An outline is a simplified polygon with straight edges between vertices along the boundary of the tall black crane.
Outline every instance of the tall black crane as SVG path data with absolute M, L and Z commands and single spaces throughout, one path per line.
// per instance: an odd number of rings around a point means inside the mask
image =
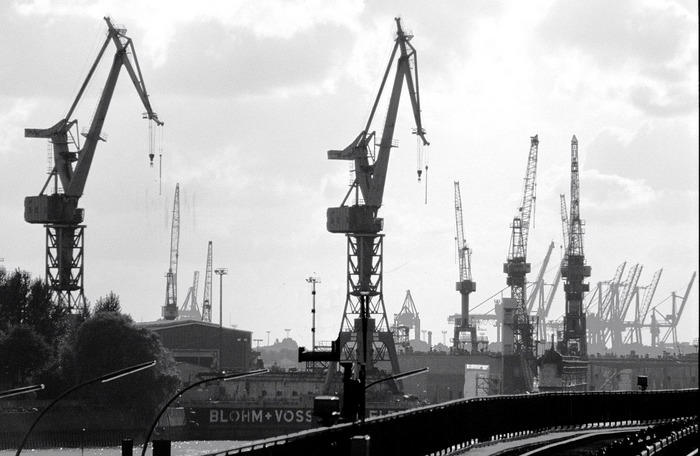
M 395 146 L 393 138 L 402 87 L 405 81 L 412 108 L 416 127 L 415 131 L 424 145 L 428 145 L 422 125 L 417 70 L 416 49 L 409 43 L 413 36 L 404 32 L 400 19 L 395 18 L 397 29 L 394 47 L 366 126 L 349 146 L 342 150 L 328 150 L 328 159 L 353 161 L 355 177 L 345 197 L 339 207 L 332 207 L 327 210 L 327 228 L 329 232 L 345 234 L 347 238 L 347 292 L 338 345 L 341 352 L 341 360 L 355 364 L 358 378 L 363 376 L 365 368 L 373 368 L 378 361 L 390 361 L 393 373 L 398 374 L 399 369 L 393 337 L 390 330 L 383 299 L 383 233 L 383 219 L 377 216 L 382 202 L 391 148 Z M 397 64 L 386 117 L 381 138 L 376 138 L 375 132 L 369 130 L 395 58 Z M 366 344 L 361 341 L 373 341 Z
M 180 215 L 179 190 L 179 184 L 177 182 L 174 196 L 171 229 L 171 242 L 169 268 L 165 275 L 166 279 L 166 287 L 165 302 L 162 308 L 162 315 L 165 320 L 174 320 L 178 318 L 177 291 L 177 275 L 178 269 L 179 247 Z
M 526 287 L 526 274 L 530 272 L 531 266 L 526 257 L 531 216 L 533 212 L 536 198 L 536 173 L 538 157 L 538 135 L 532 136 L 525 178 L 522 203 L 511 225 L 512 232 L 508 257 L 503 269 L 511 290 L 511 297 L 503 300 L 504 316 L 503 355 L 508 361 L 504 367 L 504 383 L 503 388 L 505 393 L 524 392 L 532 389 L 536 357 L 536 347 L 533 335 L 535 326 L 531 320 L 527 310 Z
M 478 341 L 476 335 L 476 326 L 471 324 L 469 318 L 469 293 L 476 291 L 476 283 L 472 280 L 471 267 L 471 250 L 468 246 L 464 237 L 463 226 L 463 215 L 461 197 L 459 182 L 455 180 L 455 209 L 457 253 L 459 264 L 459 280 L 456 284 L 456 291 L 460 292 L 461 300 L 461 314 L 460 318 L 455 320 L 453 345 L 455 349 L 462 350 L 467 350 L 467 341 L 469 341 L 469 348 L 474 354 L 478 349 Z
M 589 284 L 583 281 L 591 275 L 591 267 L 586 265 L 583 245 L 584 223 L 580 217 L 578 141 L 574 134 L 571 141 L 571 181 L 570 186 L 571 196 L 569 223 L 568 244 L 565 256 L 566 260 L 561 269 L 561 274 L 565 281 L 564 287 L 566 299 L 563 336 L 558 351 L 563 355 L 575 356 L 583 358 L 587 357 L 586 316 L 583 300 L 584 294 L 589 291 Z
M 131 39 L 126 36 L 126 29 L 114 26 L 110 18 L 105 17 L 108 29 L 106 39 L 99 53 L 66 116 L 48 129 L 25 129 L 25 138 L 48 138 L 53 147 L 54 166 L 38 196 L 25 197 L 25 221 L 34 224 L 44 224 L 46 228 L 46 279 L 57 301 L 65 304 L 72 310 L 78 310 L 85 305 L 83 286 L 83 269 L 84 209 L 78 207 L 78 202 L 83 193 L 98 142 L 103 139 L 101 133 L 121 69 L 126 69 L 146 110 L 144 116 L 159 126 L 163 124 L 151 107 L 148 95 Z M 93 118 L 88 130 L 82 133 L 85 139 L 82 149 L 73 131 L 77 126 L 77 120 L 71 118 L 98 65 L 110 42 L 114 43 L 116 50 L 110 70 Z M 46 193 L 52 180 L 53 188 Z M 152 164 L 153 156 L 152 150 L 149 155 Z

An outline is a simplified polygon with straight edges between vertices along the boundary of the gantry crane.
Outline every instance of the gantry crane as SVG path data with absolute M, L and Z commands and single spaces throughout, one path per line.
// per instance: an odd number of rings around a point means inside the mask
M 197 300 L 197 295 L 199 280 L 199 271 L 194 271 L 193 285 L 189 288 L 185 299 L 178 313 L 177 319 L 200 320 L 202 317 Z
M 411 295 L 410 290 L 407 290 L 405 298 L 399 313 L 394 315 L 394 323 L 392 327 L 395 343 L 400 343 L 406 350 L 410 345 L 411 340 L 420 340 L 421 329 L 420 322 L 420 318 L 414 302 Z M 413 331 L 414 339 L 410 339 L 411 331 Z
M 650 309 L 651 302 L 653 298 L 661 276 L 663 269 L 659 269 L 654 275 L 650 284 L 646 288 L 642 303 L 639 302 L 639 293 L 636 294 L 636 303 L 634 316 L 634 320 L 628 324 L 628 332 L 623 343 L 627 344 L 631 342 L 638 344 L 642 344 L 642 329 L 645 325 L 644 322 Z
M 345 234 L 347 239 L 347 272 L 346 299 L 338 342 L 340 361 L 346 365 L 353 364 L 353 378 L 364 384 L 366 370 L 374 370 L 377 362 L 390 361 L 392 373 L 399 374 L 399 368 L 394 341 L 389 326 L 383 299 L 383 233 L 383 219 L 377 216 L 382 202 L 391 148 L 395 146 L 393 138 L 402 88 L 405 81 L 413 112 L 416 128 L 414 132 L 426 147 L 428 143 L 422 124 L 415 49 L 411 44 L 412 35 L 404 32 L 400 19 L 396 18 L 397 31 L 393 50 L 368 120 L 364 128 L 346 149 L 328 151 L 328 159 L 353 161 L 355 177 L 339 207 L 332 207 L 327 210 L 327 228 L 329 232 Z M 397 62 L 396 70 L 381 138 L 377 138 L 370 128 L 386 82 L 395 58 Z
M 660 343 L 666 343 L 670 335 L 672 338 L 672 342 L 674 346 L 678 346 L 677 331 L 677 326 L 680 319 L 689 296 L 696 277 L 697 272 L 693 272 L 679 306 L 677 303 L 677 296 L 676 291 L 672 292 L 672 305 L 671 314 L 663 315 L 654 307 L 654 313 L 658 313 L 662 321 L 657 323 L 656 332 L 660 334 L 660 328 L 666 328 L 666 332 L 661 338 Z
M 587 322 L 588 344 L 595 346 L 599 349 L 604 349 L 610 334 L 610 327 L 609 323 L 613 318 L 613 314 L 614 302 L 618 300 L 619 296 L 619 291 L 622 286 L 622 278 L 627 262 L 623 262 L 616 270 L 614 277 L 610 281 L 604 282 L 598 282 L 596 289 L 593 293 L 589 294 L 589 301 L 586 307 L 586 314 L 595 316 L 591 322 Z M 604 284 L 608 287 L 603 289 Z
M 565 281 L 564 287 L 566 299 L 563 334 L 558 349 L 561 354 L 583 358 L 587 358 L 586 312 L 583 304 L 584 294 L 589 291 L 589 284 L 583 282 L 591 273 L 591 267 L 586 264 L 583 245 L 584 223 L 580 217 L 580 194 L 578 148 L 578 142 L 575 134 L 571 141 L 571 150 L 570 215 L 568 221 L 568 243 L 565 258 L 566 260 L 561 269 L 561 274 Z
M 173 207 L 173 212 L 171 230 L 171 236 L 170 259 L 169 268 L 166 274 L 166 290 L 165 303 L 162 309 L 162 315 L 165 320 L 173 320 L 178 317 L 177 294 L 177 275 L 179 248 L 179 223 L 180 215 L 179 192 L 179 182 L 176 186 Z
M 25 221 L 34 224 L 44 224 L 46 229 L 46 280 L 57 302 L 63 303 L 73 311 L 77 311 L 86 305 L 83 287 L 84 209 L 78 207 L 78 202 L 83 193 L 98 142 L 103 139 L 101 133 L 121 69 L 126 69 L 146 110 L 144 116 L 159 126 L 164 125 L 152 109 L 133 45 L 124 28 L 114 26 L 110 18 L 104 17 L 108 29 L 106 39 L 99 53 L 66 116 L 49 129 L 25 129 L 25 138 L 48 138 L 53 147 L 54 166 L 38 196 L 25 197 Z M 95 71 L 110 42 L 114 43 L 116 50 L 110 71 L 91 123 L 87 131 L 82 133 L 85 139 L 82 149 L 74 132 L 78 121 L 71 118 Z M 53 179 L 52 194 L 45 193 Z M 153 154 L 152 149 L 149 154 L 152 164 Z
M 512 230 L 508 257 L 503 269 L 507 276 L 507 284 L 511 289 L 511 297 L 503 300 L 504 319 L 503 350 L 504 356 L 510 359 L 504 368 L 504 393 L 523 392 L 531 390 L 533 386 L 533 377 L 536 370 L 536 346 L 533 339 L 534 326 L 527 312 L 526 303 L 526 274 L 530 272 L 531 267 L 526 258 L 530 221 L 534 208 L 536 188 L 536 173 L 538 154 L 538 135 L 531 138 L 522 202 L 511 226 Z
M 212 241 L 208 241 L 208 248 L 205 278 L 205 285 L 203 297 L 202 312 L 202 321 L 208 322 L 212 321 L 211 292 L 212 288 L 212 272 L 213 274 L 212 265 Z
M 459 280 L 456 284 L 456 290 L 461 294 L 461 314 L 460 318 L 455 320 L 453 347 L 458 350 L 466 350 L 468 342 L 472 353 L 478 352 L 477 327 L 471 323 L 469 317 L 469 294 L 476 290 L 476 283 L 472 281 L 471 268 L 471 250 L 467 244 L 464 237 L 463 226 L 463 215 L 459 182 L 454 181 L 455 193 L 456 246 L 459 265 Z

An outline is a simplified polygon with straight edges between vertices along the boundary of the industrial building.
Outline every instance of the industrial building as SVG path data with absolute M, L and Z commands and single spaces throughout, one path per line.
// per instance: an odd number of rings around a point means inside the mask
M 157 320 L 159 321 L 138 323 L 140 326 L 150 329 L 159 335 L 164 346 L 172 352 L 176 362 L 186 364 L 178 366 L 183 381 L 188 381 L 187 374 L 191 372 L 209 371 L 242 372 L 250 370 L 252 332 L 231 328 L 226 328 L 210 322 L 191 320 Z

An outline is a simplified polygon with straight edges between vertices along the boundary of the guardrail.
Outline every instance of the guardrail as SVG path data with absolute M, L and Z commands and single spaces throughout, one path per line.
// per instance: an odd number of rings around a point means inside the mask
M 254 442 L 249 445 L 209 455 L 223 456 L 242 455 L 248 456 L 305 455 L 351 455 L 353 445 L 364 445 L 369 447 L 371 455 L 438 455 L 468 447 L 474 444 L 554 430 L 588 427 L 612 427 L 661 423 L 683 418 L 697 418 L 698 389 L 634 392 L 587 392 L 539 393 L 527 395 L 493 396 L 458 400 L 370 419 L 302 432 Z M 358 442 L 357 436 L 366 436 Z

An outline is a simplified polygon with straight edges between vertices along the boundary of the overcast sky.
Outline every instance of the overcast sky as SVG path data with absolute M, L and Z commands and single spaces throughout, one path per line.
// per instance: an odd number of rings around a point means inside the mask
M 317 277 L 317 340 L 336 339 L 345 302 L 346 238 L 326 231 L 326 208 L 340 205 L 350 180 L 348 162 L 327 160 L 326 151 L 345 148 L 364 127 L 393 45 L 396 16 L 400 16 L 417 52 L 423 124 L 429 141 L 427 178 L 416 181 L 417 152 L 411 108 L 404 91 L 395 136 L 400 146 L 392 151 L 381 215 L 384 219 L 384 298 L 390 321 L 398 313 L 409 289 L 425 329 L 433 332 L 433 342 L 442 342 L 448 316 L 460 311 L 455 243 L 454 181 L 460 181 L 465 237 L 472 250 L 472 274 L 478 290 L 470 297 L 475 313 L 490 312 L 506 283 L 502 265 L 508 256 L 510 225 L 521 202 L 531 135 L 540 135 L 536 204 L 527 253 L 533 282 L 552 240 L 556 247 L 545 278 L 551 284 L 561 253 L 560 193 L 569 196 L 571 137 L 579 140 L 581 216 L 586 222 L 584 244 L 591 286 L 612 279 L 620 263 L 644 265 L 639 285 L 649 285 L 655 272 L 664 269 L 652 304 L 663 315 L 671 313 L 671 292 L 683 294 L 698 264 L 698 13 L 696 1 L 375 1 L 142 1 L 21 0 L 0 2 L 0 256 L 6 269 L 25 269 L 35 277 L 44 277 L 45 229 L 23 221 L 23 197 L 38 194 L 47 178 L 47 141 L 23 138 L 24 128 L 48 128 L 65 116 L 106 34 L 105 15 L 128 28 L 154 108 L 164 122 L 161 160 L 148 167 L 149 131 L 140 100 L 123 70 L 104 128 L 108 141 L 99 144 L 81 203 L 85 211 L 85 294 L 91 303 L 112 291 L 120 296 L 123 310 L 139 322 L 160 319 L 169 263 L 171 214 L 176 183 L 180 184 L 179 304 L 183 303 L 195 271 L 200 271 L 199 301 L 201 305 L 208 240 L 213 242 L 214 268 L 229 268 L 223 279 L 223 323 L 251 331 L 262 346 L 288 334 L 302 345 L 311 345 L 311 276 Z M 75 116 L 81 128 L 89 124 L 115 48 L 110 44 L 100 70 Z M 679 339 L 689 342 L 698 337 L 698 285 L 696 279 L 679 326 Z M 563 316 L 564 296 L 560 286 L 550 318 Z M 219 322 L 219 278 L 214 276 L 214 321 Z M 383 101 L 372 128 L 381 131 L 387 103 Z

